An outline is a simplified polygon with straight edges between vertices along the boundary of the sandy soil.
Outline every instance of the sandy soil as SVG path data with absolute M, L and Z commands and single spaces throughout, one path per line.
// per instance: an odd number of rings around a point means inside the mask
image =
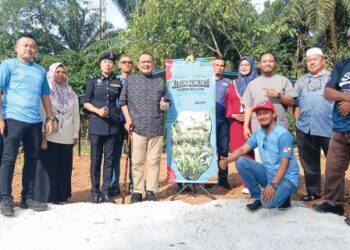
M 79 157 L 75 155 L 73 164 L 72 185 L 73 193 L 69 202 L 72 203 L 89 201 L 90 197 L 90 183 L 89 164 L 90 160 L 88 155 L 83 155 Z M 242 189 L 237 172 L 233 164 L 229 167 L 229 182 L 233 188 L 229 191 L 218 186 L 208 189 L 216 198 L 220 199 L 243 198 L 250 198 L 250 196 L 242 194 Z M 162 155 L 159 189 L 157 196 L 159 200 L 169 200 L 176 191 L 176 184 L 168 184 L 166 178 L 166 155 Z M 211 201 L 211 198 L 205 195 L 203 191 L 197 190 L 198 192 L 195 198 L 189 193 L 183 193 L 176 197 L 176 200 L 180 200 L 192 204 L 202 204 Z M 13 194 L 15 203 L 18 203 L 20 199 L 22 162 L 20 157 L 17 164 L 13 184 Z M 303 172 L 301 169 L 300 174 L 300 186 L 298 192 L 293 195 L 292 200 L 298 200 L 305 192 Z M 350 194 L 350 174 L 348 170 L 346 175 L 345 194 L 346 199 Z M 125 156 L 123 156 L 121 166 L 122 166 L 120 183 L 123 183 L 123 178 L 125 162 Z M 324 182 L 325 160 L 326 159 L 322 158 L 322 183 Z M 306 206 L 310 207 L 315 203 L 320 203 L 323 201 L 319 200 L 317 201 L 306 204 Z M 117 195 L 115 202 L 121 203 L 121 195 Z M 350 207 L 346 202 L 346 213 L 350 215 Z M 130 202 L 130 195 L 127 195 L 125 200 L 126 204 Z

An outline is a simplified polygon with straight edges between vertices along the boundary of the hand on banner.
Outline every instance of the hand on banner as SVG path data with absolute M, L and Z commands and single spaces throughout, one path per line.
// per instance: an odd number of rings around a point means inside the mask
M 220 156 L 220 158 L 219 165 L 220 169 L 225 170 L 227 169 L 228 163 L 227 158 L 222 156 Z
M 267 185 L 263 191 L 262 194 L 262 199 L 265 203 L 269 203 L 273 198 L 275 194 L 275 188 L 270 185 Z
M 266 96 L 270 98 L 277 98 L 278 96 L 278 92 L 274 89 L 268 88 L 264 88 L 262 89 L 266 91 Z
M 165 101 L 165 99 L 166 98 L 162 97 L 160 103 L 160 109 L 164 111 L 168 109 L 169 107 L 169 103 Z
M 4 135 L 5 129 L 6 128 L 5 121 L 2 119 L 0 119 L 0 131 L 1 135 Z

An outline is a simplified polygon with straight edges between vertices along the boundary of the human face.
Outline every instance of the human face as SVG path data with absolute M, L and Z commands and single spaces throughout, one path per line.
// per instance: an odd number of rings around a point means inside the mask
M 239 65 L 239 73 L 244 76 L 248 75 L 251 71 L 251 67 L 248 61 L 246 60 L 242 60 Z
M 114 65 L 114 62 L 112 60 L 106 59 L 102 59 L 100 65 L 102 74 L 106 76 L 108 76 L 112 73 Z
M 273 74 L 276 64 L 276 62 L 274 56 L 271 54 L 266 54 L 262 56 L 260 60 L 260 70 L 263 75 L 267 75 L 268 76 Z
M 267 128 L 273 124 L 274 124 L 276 115 L 276 113 L 269 109 L 261 109 L 257 111 L 256 114 L 257 119 L 262 128 Z
M 214 70 L 216 78 L 216 79 L 220 79 L 223 73 L 225 68 L 225 64 L 224 60 L 220 59 L 216 59 L 214 62 Z
M 121 58 L 118 65 L 121 70 L 121 72 L 127 75 L 129 75 L 132 71 L 133 66 L 133 62 L 131 58 L 129 57 L 121 57 Z
M 58 66 L 60 67 L 57 67 L 55 71 L 54 78 L 55 83 L 59 84 L 63 84 L 62 83 L 66 82 L 67 77 L 66 75 L 67 73 L 63 66 Z
M 319 55 L 311 55 L 306 58 L 306 65 L 309 72 L 313 75 L 318 75 L 324 68 L 325 64 L 325 60 L 323 56 Z
M 37 51 L 37 45 L 34 39 L 23 37 L 16 42 L 15 46 L 15 50 L 17 54 L 17 58 L 22 61 L 26 63 L 30 63 L 33 59 L 34 58 Z
M 145 75 L 150 75 L 152 72 L 154 68 L 154 64 L 152 56 L 147 54 L 142 54 L 139 58 L 138 68 L 142 74 L 143 73 Z

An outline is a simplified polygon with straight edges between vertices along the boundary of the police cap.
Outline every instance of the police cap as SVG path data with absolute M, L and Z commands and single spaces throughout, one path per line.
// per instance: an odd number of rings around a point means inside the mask
M 100 62 L 105 59 L 113 61 L 114 64 L 117 57 L 114 53 L 110 52 L 106 52 L 102 54 L 101 55 L 99 58 L 99 62 Z

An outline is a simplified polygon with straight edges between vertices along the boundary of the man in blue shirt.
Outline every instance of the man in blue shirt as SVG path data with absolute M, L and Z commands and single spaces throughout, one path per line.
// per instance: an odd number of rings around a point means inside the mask
M 324 93 L 325 99 L 336 102 L 333 109 L 333 131 L 328 152 L 326 166 L 326 177 L 324 187 L 324 196 L 325 202 L 313 208 L 317 211 L 323 213 L 329 212 L 334 214 L 343 215 L 344 211 L 343 203 L 344 187 L 344 181 L 345 173 L 348 168 L 350 161 L 350 58 L 348 58 L 336 64 L 331 74 L 331 77 L 326 86 Z M 347 33 L 348 46 L 350 47 L 350 27 Z M 346 219 L 346 223 L 350 225 L 350 218 Z
M 216 59 L 214 62 L 214 68 L 216 84 L 216 139 L 217 153 L 220 160 L 220 156 L 227 157 L 228 153 L 229 143 L 229 122 L 226 117 L 225 102 L 225 95 L 228 88 L 232 80 L 222 77 L 225 69 L 225 61 L 222 59 Z M 224 169 L 219 168 L 219 185 L 224 188 L 229 189 L 231 188 L 228 182 L 228 169 L 222 170 Z
M 309 49 L 306 53 L 306 66 L 309 73 L 303 76 L 296 81 L 294 88 L 297 95 L 297 106 L 294 112 L 297 120 L 296 125 L 297 138 L 300 160 L 304 170 L 305 183 L 307 194 L 301 197 L 301 201 L 310 201 L 321 198 L 321 179 L 320 158 L 321 148 L 326 156 L 327 155 L 330 138 L 332 131 L 332 111 L 334 102 L 325 99 L 323 94 L 325 86 L 330 76 L 330 72 L 325 69 L 325 59 L 321 49 L 316 47 Z
M 36 64 L 33 60 L 37 51 L 37 44 L 35 38 L 29 34 L 21 34 L 17 39 L 14 47 L 18 57 L 3 61 L 0 67 L 0 88 L 4 91 L 1 95 L 3 102 L 0 120 L 0 132 L 3 136 L 4 143 L 3 154 L 0 169 L 0 173 L 1 213 L 6 216 L 13 216 L 14 212 L 12 200 L 12 182 L 15 164 L 21 140 L 24 148 L 25 161 L 22 180 L 23 187 L 20 208 L 30 208 L 36 211 L 42 211 L 47 209 L 47 204 L 36 202 L 33 191 L 35 180 L 35 169 L 39 156 L 40 146 L 42 138 L 42 119 L 40 113 L 40 102 L 42 102 L 46 113 L 45 132 L 50 133 L 52 129 L 52 114 L 50 98 L 49 99 L 50 90 L 47 82 L 45 70 L 40 65 Z
M 252 212 L 256 211 L 263 206 L 267 208 L 286 208 L 290 207 L 290 196 L 298 189 L 299 169 L 294 156 L 293 147 L 293 138 L 289 131 L 280 125 L 276 124 L 276 119 L 277 115 L 274 105 L 268 101 L 260 101 L 252 111 L 256 112 L 256 116 L 261 128 L 255 132 L 245 144 L 239 148 L 226 158 L 221 156 L 220 167 L 226 169 L 229 162 L 236 161 L 236 167 L 240 176 L 246 184 L 252 196 L 255 200 L 253 203 L 247 205 L 248 210 Z M 262 162 L 261 164 L 245 157 L 241 157 L 248 153 L 252 149 L 258 147 Z M 260 186 L 264 188 L 262 192 Z

